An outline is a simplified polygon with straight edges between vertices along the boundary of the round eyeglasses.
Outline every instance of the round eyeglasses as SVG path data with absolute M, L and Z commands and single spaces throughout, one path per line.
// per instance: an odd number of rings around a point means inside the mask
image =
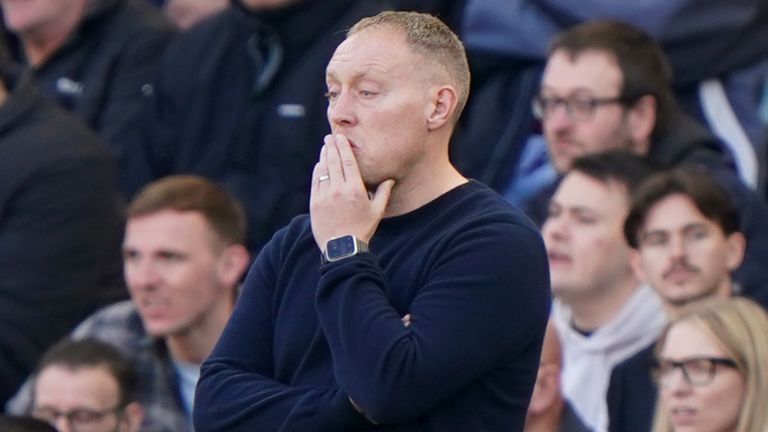
M 711 383 L 715 376 L 718 365 L 719 366 L 738 369 L 738 365 L 734 360 L 726 358 L 706 357 L 697 357 L 676 361 L 665 359 L 657 359 L 654 364 L 653 369 L 653 374 L 654 378 L 658 384 L 665 387 L 670 385 L 676 369 L 680 369 L 687 383 L 696 386 L 702 386 Z
M 583 95 L 576 95 L 565 98 L 536 95 L 532 102 L 532 108 L 534 116 L 540 120 L 545 120 L 553 114 L 559 105 L 563 105 L 569 117 L 576 121 L 585 121 L 591 119 L 597 107 L 612 104 L 626 104 L 625 99 L 620 97 L 606 98 L 600 98 Z

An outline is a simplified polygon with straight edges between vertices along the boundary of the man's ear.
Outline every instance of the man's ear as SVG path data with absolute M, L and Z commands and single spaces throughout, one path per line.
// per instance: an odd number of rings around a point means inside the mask
M 743 261 L 746 244 L 746 238 L 741 232 L 734 232 L 726 237 L 727 246 L 726 263 L 728 270 L 733 271 L 739 267 Z
M 249 253 L 243 245 L 238 244 L 234 244 L 228 246 L 221 252 L 217 261 L 217 272 L 219 280 L 227 287 L 233 287 L 237 285 L 246 269 L 249 263 Z
M 627 110 L 629 130 L 633 143 L 633 151 L 640 155 L 645 155 L 650 151 L 651 136 L 655 127 L 657 119 L 657 102 L 654 96 L 647 95 L 642 97 L 631 106 Z
M 454 114 L 457 108 L 458 100 L 458 96 L 456 91 L 452 86 L 446 85 L 433 90 L 432 98 L 432 102 L 429 107 L 429 111 L 427 114 L 427 124 L 428 130 L 432 131 L 438 129 L 451 122 Z
M 130 432 L 139 432 L 144 418 L 144 411 L 141 405 L 137 402 L 130 402 L 123 410 L 123 415 L 120 422 L 124 425 L 124 428 L 118 429 L 122 431 L 124 430 Z

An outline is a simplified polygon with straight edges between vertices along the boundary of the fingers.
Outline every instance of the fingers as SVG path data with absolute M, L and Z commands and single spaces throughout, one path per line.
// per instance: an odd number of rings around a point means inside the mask
M 336 185 L 345 181 L 344 172 L 342 166 L 341 157 L 338 149 L 336 137 L 341 136 L 337 134 L 336 136 L 332 135 L 326 135 L 324 142 L 325 142 L 324 149 L 326 153 L 326 162 L 330 185 Z
M 327 146 L 324 145 L 321 149 L 320 156 L 318 161 L 315 165 L 313 170 L 311 184 L 311 194 L 316 194 L 319 190 L 320 187 L 323 182 L 326 182 L 330 179 L 328 174 L 327 161 Z
M 342 134 L 336 134 L 335 139 L 336 145 L 340 159 L 344 177 L 348 181 L 356 181 L 358 178 L 362 184 L 362 180 L 357 161 L 348 138 Z
M 374 211 L 381 215 L 383 214 L 389 201 L 390 196 L 393 188 L 395 184 L 395 180 L 389 179 L 379 184 L 375 192 L 374 192 L 372 200 L 371 200 Z

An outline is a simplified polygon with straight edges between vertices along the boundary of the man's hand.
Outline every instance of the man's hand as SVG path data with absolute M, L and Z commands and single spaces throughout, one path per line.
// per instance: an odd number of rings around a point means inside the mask
M 360 174 L 356 158 L 346 137 L 340 134 L 326 136 L 319 160 L 313 171 L 310 201 L 310 213 L 313 236 L 320 250 L 324 250 L 328 241 L 333 238 L 350 234 L 366 242 L 370 241 L 385 211 L 395 180 L 387 180 L 381 183 L 370 198 Z

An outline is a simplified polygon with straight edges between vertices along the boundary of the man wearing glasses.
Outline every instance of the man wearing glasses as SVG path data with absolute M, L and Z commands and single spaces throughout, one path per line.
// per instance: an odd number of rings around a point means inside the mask
M 731 194 L 742 215 L 741 224 L 749 241 L 744 262 L 734 275 L 743 287 L 745 295 L 755 298 L 764 305 L 768 305 L 765 270 L 768 266 L 768 232 L 764 223 L 768 218 L 768 209 L 762 199 L 739 179 L 724 148 L 712 134 L 681 111 L 671 90 L 671 72 L 665 56 L 655 41 L 641 30 L 624 23 L 608 21 L 595 21 L 576 26 L 558 35 L 552 42 L 539 93 L 533 100 L 533 113 L 540 119 L 551 164 L 559 177 L 568 171 L 574 159 L 582 155 L 613 149 L 624 149 L 646 157 L 652 162 L 665 167 L 685 165 L 705 166 L 721 186 Z M 535 220 L 542 220 L 546 213 L 546 205 L 558 182 L 552 182 L 522 208 Z
M 625 237 L 630 246 L 636 249 L 636 266 L 638 271 L 660 296 L 667 316 L 674 317 L 684 305 L 707 298 L 726 298 L 736 291 L 730 273 L 742 263 L 746 238 L 739 232 L 737 211 L 731 204 L 727 195 L 706 173 L 689 168 L 660 173 L 646 181 L 636 192 L 631 209 L 624 226 Z M 655 344 L 651 344 L 637 354 L 615 367 L 612 373 L 607 396 L 609 415 L 609 429 L 613 432 L 646 432 L 650 430 L 656 398 L 656 387 L 651 378 Z M 711 361 L 685 365 L 684 371 L 690 382 L 706 384 L 714 367 Z M 660 366 L 663 373 L 682 365 L 678 363 L 666 363 Z
M 33 416 L 48 422 L 62 432 L 139 432 L 143 417 L 143 409 L 136 399 L 138 383 L 138 376 L 132 365 L 117 349 L 106 343 L 91 339 L 84 339 L 79 341 L 65 340 L 52 347 L 43 357 L 39 365 L 34 386 L 34 404 L 32 412 Z

